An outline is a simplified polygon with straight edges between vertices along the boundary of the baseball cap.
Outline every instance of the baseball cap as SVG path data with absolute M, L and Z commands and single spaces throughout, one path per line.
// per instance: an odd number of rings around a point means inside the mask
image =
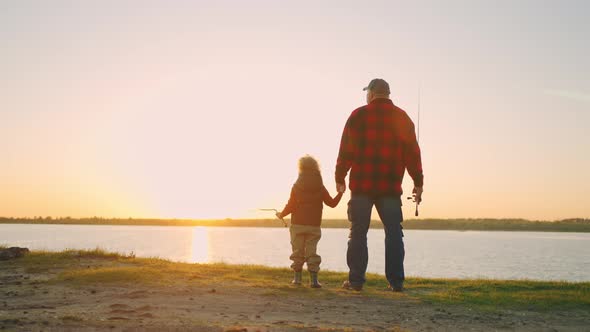
M 390 94 L 390 90 L 389 85 L 385 80 L 378 78 L 371 80 L 368 86 L 364 88 L 363 87 L 363 91 L 369 90 L 376 93 L 383 94 Z

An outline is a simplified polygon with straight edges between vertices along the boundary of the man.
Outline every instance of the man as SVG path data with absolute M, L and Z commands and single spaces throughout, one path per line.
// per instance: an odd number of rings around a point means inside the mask
M 420 149 L 416 138 L 414 124 L 406 113 L 390 101 L 390 87 L 384 79 L 374 79 L 362 90 L 367 91 L 366 99 L 368 104 L 353 111 L 346 123 L 342 136 L 335 174 L 337 189 L 341 193 L 346 189 L 345 178 L 350 169 L 349 187 L 351 191 L 351 198 L 348 204 L 348 217 L 351 225 L 347 253 L 347 262 L 349 269 L 349 278 L 343 284 L 343 288 L 360 291 L 364 284 L 368 258 L 367 237 L 371 216 L 372 207 L 375 206 L 384 226 L 385 234 L 385 243 L 386 277 L 391 291 L 403 292 L 403 283 L 405 278 L 403 262 L 405 253 L 403 241 L 401 201 L 403 176 L 406 168 L 414 183 L 413 195 L 416 202 L 420 204 L 423 188 L 423 175 Z

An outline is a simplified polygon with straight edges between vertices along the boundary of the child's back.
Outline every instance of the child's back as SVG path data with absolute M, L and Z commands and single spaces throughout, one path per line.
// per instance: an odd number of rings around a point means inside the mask
M 295 206 L 293 210 L 291 220 L 292 224 L 316 226 L 320 226 L 322 217 L 324 189 L 321 173 L 309 171 L 310 172 L 300 173 L 298 178 L 294 185 L 292 190 L 295 198 Z

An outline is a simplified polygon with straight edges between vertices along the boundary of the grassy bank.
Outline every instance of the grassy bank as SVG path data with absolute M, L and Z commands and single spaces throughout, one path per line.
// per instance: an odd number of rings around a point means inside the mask
M 154 287 L 165 287 L 183 282 L 213 289 L 229 285 L 248 288 L 263 288 L 268 296 L 308 295 L 314 297 L 340 297 L 359 296 L 359 293 L 346 291 L 340 288 L 341 282 L 347 278 L 347 273 L 321 271 L 321 280 L 326 286 L 319 291 L 304 287 L 300 288 L 291 286 L 288 282 L 292 272 L 286 268 L 273 268 L 261 266 L 216 264 L 191 264 L 170 262 L 166 260 L 137 258 L 132 255 L 123 255 L 105 252 L 97 249 L 92 251 L 32 252 L 23 258 L 11 261 L 0 261 L 0 267 L 11 269 L 19 269 L 28 274 L 40 274 L 54 271 L 53 277 L 43 281 L 49 284 L 76 287 L 99 285 L 111 285 L 142 284 Z M 584 283 L 498 280 L 473 280 L 408 278 L 406 284 L 406 292 L 402 295 L 425 303 L 460 306 L 488 310 L 502 309 L 521 310 L 590 310 L 590 283 Z M 368 274 L 366 288 L 361 292 L 362 296 L 382 298 L 389 298 L 401 295 L 385 291 L 387 285 L 383 276 Z
M 481 231 L 536 231 L 559 232 L 590 232 L 590 219 L 567 219 L 556 221 L 533 221 L 521 219 L 412 219 L 404 221 L 404 229 L 441 230 L 457 230 L 466 231 L 470 230 Z M 234 219 L 212 220 L 166 219 L 136 219 L 132 218 L 124 219 L 96 218 L 54 218 L 50 217 L 42 218 L 12 218 L 0 217 L 0 224 L 62 224 L 79 225 L 83 224 L 96 225 L 123 225 L 146 226 L 207 226 L 230 227 L 283 227 L 282 223 L 275 219 Z M 323 221 L 322 228 L 349 228 L 349 220 L 328 219 Z M 370 228 L 382 228 L 381 221 L 373 220 Z

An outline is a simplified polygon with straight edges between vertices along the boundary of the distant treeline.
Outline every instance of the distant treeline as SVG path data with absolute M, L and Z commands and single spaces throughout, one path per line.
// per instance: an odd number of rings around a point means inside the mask
M 489 231 L 540 231 L 563 232 L 590 232 L 590 219 L 575 218 L 556 221 L 533 221 L 522 219 L 412 219 L 404 221 L 403 225 L 404 229 L 441 230 L 466 230 Z M 94 217 L 90 218 L 50 217 L 20 218 L 0 217 L 0 223 L 5 224 L 64 224 L 81 225 L 85 224 L 96 225 L 113 225 L 188 226 L 250 227 L 284 227 L 278 219 L 233 219 L 211 220 L 167 219 L 141 219 L 131 218 L 123 219 Z M 327 219 L 322 222 L 322 228 L 349 228 L 349 221 L 340 219 Z M 374 219 L 371 223 L 371 228 L 382 228 L 381 222 Z

